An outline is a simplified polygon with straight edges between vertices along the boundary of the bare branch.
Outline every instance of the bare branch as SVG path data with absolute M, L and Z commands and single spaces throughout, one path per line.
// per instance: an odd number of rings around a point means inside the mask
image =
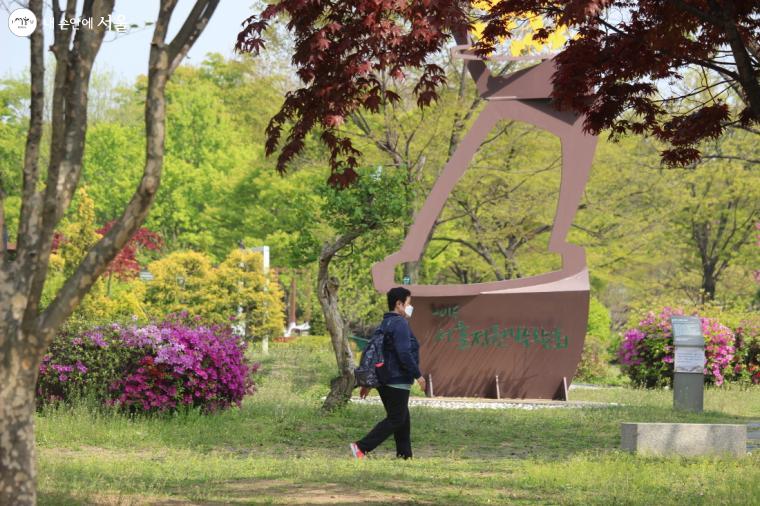
M 704 160 L 716 159 L 733 160 L 740 161 L 753 164 L 760 164 L 760 159 L 750 159 L 739 156 L 719 155 L 705 155 L 701 158 Z
M 95 26 L 79 29 L 75 35 L 72 50 L 68 52 L 69 64 L 65 86 L 57 92 L 66 92 L 63 102 L 65 122 L 60 145 L 50 147 L 60 149 L 51 154 L 51 164 L 48 171 L 45 193 L 42 205 L 41 225 L 37 234 L 31 260 L 35 265 L 27 270 L 21 282 L 29 283 L 28 302 L 24 317 L 24 326 L 31 326 L 36 319 L 39 303 L 46 277 L 54 230 L 71 202 L 81 171 L 87 124 L 87 111 L 89 80 L 94 62 L 105 34 L 105 26 Z M 107 17 L 113 10 L 114 0 L 95 0 L 84 3 L 81 17 L 95 19 Z
M 37 235 L 40 212 L 40 197 L 36 188 L 39 176 L 39 157 L 42 132 L 44 101 L 44 34 L 41 27 L 32 33 L 30 38 L 31 54 L 31 91 L 30 118 L 26 144 L 23 172 L 23 179 L 22 202 L 17 241 L 17 270 L 21 269 L 25 270 L 32 269 L 36 260 L 34 244 Z M 28 6 L 38 19 L 42 20 L 42 0 L 31 0 Z M 27 282 L 30 276 L 15 276 L 18 282 Z
M 169 45 L 169 67 L 168 71 L 171 75 L 179 65 L 205 28 L 209 20 L 213 14 L 220 0 L 198 0 L 177 34 Z
M 685 58 L 685 62 L 708 68 L 714 70 L 725 77 L 730 78 L 731 81 L 739 81 L 739 74 L 719 65 L 712 62 L 708 60 L 692 58 Z
M 716 94 L 713 94 L 711 90 L 712 88 L 726 84 L 731 85 L 731 81 L 726 80 L 722 80 L 699 88 L 694 91 L 683 94 L 673 98 L 664 98 L 657 100 L 653 100 L 654 103 L 663 103 L 675 101 L 682 101 L 693 96 L 698 96 L 706 91 L 710 93 L 711 97 L 719 96 L 729 89 L 725 88 Z M 704 73 L 704 68 L 700 66 L 700 70 Z
M 738 228 L 743 231 L 740 238 L 735 243 L 737 249 L 747 243 L 750 236 L 755 230 L 753 224 L 760 214 L 756 208 Z M 721 264 L 716 271 L 716 279 L 728 265 L 731 258 L 730 256 L 725 256 Z M 734 230 L 736 230 L 736 216 L 734 216 Z
M 505 133 L 514 125 L 515 121 L 507 121 L 504 125 L 499 131 L 489 138 L 483 140 L 480 145 L 481 148 L 486 145 L 496 140 Z M 524 131 L 518 138 L 518 139 L 527 134 Z

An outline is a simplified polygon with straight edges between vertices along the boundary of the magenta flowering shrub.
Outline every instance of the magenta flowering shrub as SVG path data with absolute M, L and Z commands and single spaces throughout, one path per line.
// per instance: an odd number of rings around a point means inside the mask
M 101 401 L 108 399 L 110 394 L 109 388 L 112 383 L 122 376 L 129 365 L 139 360 L 141 351 L 121 345 L 118 332 L 107 329 L 98 328 L 85 332 L 80 332 L 70 327 L 60 331 L 52 343 L 40 366 L 36 390 L 38 404 L 62 401 L 71 401 L 83 397 L 89 397 Z
M 670 319 L 671 315 L 684 315 L 681 309 L 665 307 L 658 315 L 650 311 L 639 323 L 637 327 L 627 330 L 624 335 L 618 351 L 618 357 L 623 370 L 630 378 L 634 385 L 650 388 L 672 385 L 674 353 L 672 330 Z M 732 372 L 732 362 L 735 350 L 735 337 L 731 330 L 714 319 L 702 317 L 701 322 L 703 335 L 705 339 L 705 353 L 706 363 L 704 371 L 706 382 L 720 386 Z
M 736 331 L 736 350 L 732 365 L 732 379 L 743 383 L 760 384 L 760 315 L 756 315 L 741 321 Z
M 41 364 L 37 392 L 40 402 L 68 400 L 78 396 L 93 396 L 100 402 L 134 412 L 161 412 L 182 407 L 197 407 L 208 413 L 240 404 L 244 396 L 254 390 L 252 376 L 259 364 L 248 364 L 244 357 L 246 345 L 227 327 L 201 325 L 182 316 L 169 318 L 162 322 L 142 326 L 113 324 L 92 329 L 81 334 L 61 333 Z

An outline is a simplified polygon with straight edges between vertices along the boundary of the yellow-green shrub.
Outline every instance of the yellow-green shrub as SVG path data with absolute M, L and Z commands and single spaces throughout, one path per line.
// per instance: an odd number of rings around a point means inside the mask
M 144 300 L 146 289 L 144 282 L 137 279 L 126 282 L 112 280 L 110 294 L 108 292 L 108 279 L 99 279 L 83 300 L 77 311 L 84 320 L 91 322 L 103 322 L 124 321 L 132 317 L 136 317 L 143 321 L 150 316 L 146 311 Z
M 147 286 L 146 300 L 152 314 L 162 314 L 185 311 L 214 323 L 228 323 L 234 318 L 243 327 L 246 336 L 254 338 L 273 337 L 282 333 L 284 321 L 284 307 L 282 291 L 274 273 L 264 273 L 261 253 L 236 249 L 217 267 L 212 266 L 210 258 L 199 252 L 175 252 L 162 259 L 149 264 L 148 269 L 155 277 Z M 243 312 L 238 315 L 239 308 Z
M 160 315 L 194 309 L 198 309 L 204 306 L 206 294 L 205 289 L 212 281 L 212 266 L 211 259 L 202 253 L 190 251 L 180 251 L 172 253 L 167 256 L 148 265 L 148 270 L 155 278 L 148 283 L 145 299 L 146 303 L 151 307 L 151 312 Z

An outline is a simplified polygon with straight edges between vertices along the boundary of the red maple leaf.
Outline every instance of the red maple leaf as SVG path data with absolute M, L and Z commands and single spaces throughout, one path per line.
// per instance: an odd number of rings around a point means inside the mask
M 132 237 L 116 256 L 109 264 L 106 270 L 107 275 L 114 275 L 120 279 L 129 279 L 134 277 L 139 273 L 140 267 L 135 256 L 140 248 L 154 251 L 158 250 L 163 246 L 163 242 L 160 236 L 146 228 L 140 228 Z M 103 236 L 113 227 L 115 221 L 111 221 L 95 232 Z

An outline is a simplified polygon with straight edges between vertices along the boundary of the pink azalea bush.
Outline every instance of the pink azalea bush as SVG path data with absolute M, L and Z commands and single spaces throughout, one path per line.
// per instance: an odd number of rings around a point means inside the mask
M 651 312 L 639 322 L 637 327 L 630 329 L 625 332 L 618 351 L 618 357 L 623 369 L 635 385 L 651 388 L 671 385 L 673 376 L 674 349 L 670 317 L 674 315 L 684 315 L 683 309 L 666 307 L 658 314 Z M 705 340 L 705 354 L 706 362 L 704 371 L 706 382 L 721 386 L 728 375 L 733 375 L 732 366 L 735 350 L 735 336 L 731 330 L 714 319 L 701 317 L 702 332 Z
M 142 326 L 113 324 L 92 329 L 82 333 L 64 332 L 59 335 L 41 364 L 37 392 L 38 402 L 67 401 L 84 396 L 94 397 L 97 401 L 133 412 L 164 412 L 183 407 L 197 407 L 208 413 L 240 404 L 244 396 L 254 390 L 252 376 L 259 364 L 248 364 L 244 357 L 246 345 L 227 327 L 202 325 L 183 314 L 157 323 Z
M 742 320 L 736 330 L 736 350 L 732 366 L 732 380 L 738 381 L 743 383 L 760 384 L 760 314 Z

